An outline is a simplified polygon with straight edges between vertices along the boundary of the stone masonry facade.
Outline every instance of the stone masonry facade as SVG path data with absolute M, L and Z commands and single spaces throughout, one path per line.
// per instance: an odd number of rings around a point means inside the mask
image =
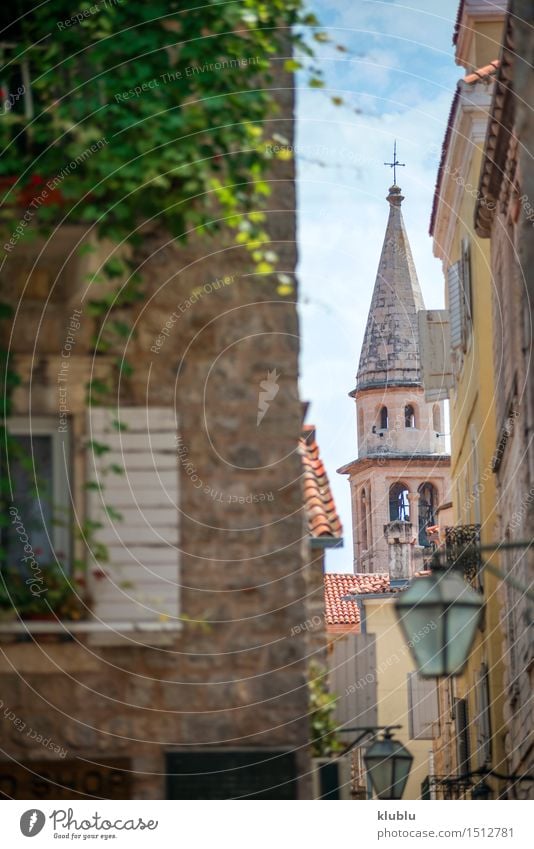
M 246 252 L 221 238 L 177 246 L 155 227 L 145 231 L 142 254 L 146 299 L 116 316 L 135 329 L 125 351 L 135 370 L 120 385 L 121 406 L 168 408 L 177 414 L 179 436 L 190 464 L 176 458 L 179 487 L 177 570 L 183 626 L 161 645 L 129 644 L 95 645 L 86 634 L 21 635 L 4 630 L 0 639 L 0 690 L 5 707 L 66 750 L 66 761 L 105 762 L 106 758 L 130 758 L 133 798 L 165 798 L 165 752 L 217 748 L 282 749 L 296 753 L 300 798 L 308 798 L 306 635 L 294 639 L 291 629 L 306 620 L 304 558 L 306 548 L 298 450 L 302 413 L 297 390 L 299 331 L 294 297 L 279 297 L 275 281 L 251 274 L 251 262 Z M 58 418 L 57 378 L 60 346 L 73 310 L 81 310 L 67 387 L 72 456 L 73 496 L 79 518 L 84 516 L 87 469 L 85 384 L 91 375 L 111 374 L 112 354 L 92 357 L 90 339 L 96 328 L 82 299 L 88 260 L 68 255 L 81 232 L 65 226 L 39 257 L 39 242 L 24 256 L 15 250 L 2 282 L 13 298 L 30 281 L 14 326 L 11 351 L 22 382 L 14 394 L 14 414 Z M 296 266 L 294 167 L 292 162 L 277 162 L 267 226 L 284 271 Z M 0 715 L 1 757 L 8 772 L 10 762 L 57 761 L 59 755 L 19 732 L 15 725 Z M 291 140 L 293 100 L 289 76 L 283 76 L 277 128 Z M 260 384 L 275 369 L 279 388 L 259 427 L 257 422 Z M 44 302 L 47 274 L 56 283 L 48 303 Z

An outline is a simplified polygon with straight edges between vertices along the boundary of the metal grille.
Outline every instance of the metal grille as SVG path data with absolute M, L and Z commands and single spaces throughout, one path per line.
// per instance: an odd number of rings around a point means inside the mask
M 167 754 L 167 798 L 191 800 L 250 799 L 273 799 L 292 800 L 297 799 L 297 779 L 295 758 L 294 753 L 268 750 L 226 750 L 196 752 L 176 752 Z

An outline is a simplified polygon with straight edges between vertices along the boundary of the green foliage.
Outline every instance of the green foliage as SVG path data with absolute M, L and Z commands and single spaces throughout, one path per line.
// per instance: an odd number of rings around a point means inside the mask
M 54 615 L 66 619 L 80 619 L 83 607 L 78 599 L 76 583 L 72 581 L 56 563 L 41 565 L 39 579 L 31 574 L 26 575 L 18 569 L 7 567 L 0 569 L 0 615 L 18 615 L 22 617 L 48 618 Z
M 4 204 L 29 213 L 33 226 L 21 234 L 21 243 L 31 230 L 46 233 L 58 220 L 93 225 L 96 235 L 127 246 L 126 259 L 110 256 L 99 275 L 91 276 L 87 314 L 95 320 L 94 354 L 120 351 L 131 330 L 119 311 L 144 299 L 143 280 L 137 273 L 142 226 L 156 221 L 177 240 L 186 240 L 193 231 L 208 236 L 226 227 L 234 231 L 236 243 L 247 248 L 258 273 L 269 275 L 276 271 L 277 254 L 269 250 L 263 212 L 271 189 L 266 177 L 273 157 L 268 142 L 277 129 L 277 106 L 271 90 L 273 66 L 285 63 L 289 72 L 301 67 L 312 52 L 305 32 L 324 42 L 315 17 L 304 10 L 305 0 L 209 0 L 201 5 L 188 0 L 153 0 L 149 3 L 116 0 L 93 4 L 84 0 L 74 7 L 63 0 L 5 2 L 0 10 L 2 33 L 0 80 L 8 92 L 21 92 L 0 118 L 0 183 Z M 107 560 L 108 550 L 94 538 L 102 525 L 87 520 L 78 532 L 86 548 L 98 563 Z M 3 414 L 10 415 L 12 392 L 20 382 L 4 351 L 0 351 L 0 375 L 6 391 Z M 86 386 L 89 405 L 109 404 L 114 392 L 113 383 L 94 376 Z M 132 376 L 132 365 L 123 357 L 116 357 L 116 374 L 126 381 Z M 279 275 L 279 294 L 292 294 L 292 283 L 288 275 Z M 94 441 L 89 444 L 97 458 L 107 455 L 110 447 Z M 11 439 L 3 427 L 0 431 L 3 452 L 10 457 Z M 24 593 L 16 574 L 8 574 L 13 594 Z M 9 497 L 6 477 L 1 473 L 0 498 L 6 504 Z M 321 86 L 320 72 L 310 71 L 310 85 Z M 57 587 L 49 587 L 48 600 L 64 590 L 59 579 Z M 9 305 L 0 304 L 0 319 L 9 318 Z M 109 472 L 123 474 L 122 467 L 110 463 Z M 80 256 L 95 249 L 90 245 L 81 245 Z M 50 581 L 57 579 L 51 566 Z M 292 59 L 293 47 L 300 58 Z
M 210 233 L 224 225 L 218 219 L 236 213 L 241 216 L 263 205 L 270 188 L 263 178 L 269 159 L 265 149 L 264 130 L 277 113 L 270 89 L 272 64 L 283 59 L 291 71 L 302 63 L 289 58 L 292 43 L 301 54 L 311 53 L 299 25 L 315 28 L 318 22 L 303 10 L 303 0 L 241 0 L 234 2 L 185 3 L 181 0 L 154 0 L 150 3 L 79 4 L 82 12 L 97 9 L 85 16 L 64 0 L 49 0 L 43 4 L 17 3 L 18 15 L 5 9 L 1 16 L 16 22 L 3 31 L 4 51 L 4 72 L 12 89 L 21 72 L 22 56 L 28 64 L 32 82 L 33 116 L 26 115 L 22 96 L 2 118 L 0 175 L 21 175 L 6 197 L 12 201 L 23 188 L 47 192 L 46 203 L 39 207 L 39 222 L 45 226 L 61 213 L 71 220 L 96 223 L 98 233 L 111 239 L 140 243 L 139 224 L 157 218 L 175 238 L 184 239 L 194 228 Z M 122 275 L 122 261 L 111 259 L 105 270 L 108 277 Z M 321 84 L 314 68 L 311 85 Z M 24 5 L 33 11 L 21 18 Z M 216 200 L 223 211 L 215 214 Z
M 316 663 L 312 662 L 309 667 L 309 678 L 308 682 L 309 694 L 309 713 L 310 735 L 312 753 L 313 757 L 326 757 L 343 750 L 343 745 L 337 737 L 337 725 L 333 717 L 337 697 L 328 690 L 327 671 Z

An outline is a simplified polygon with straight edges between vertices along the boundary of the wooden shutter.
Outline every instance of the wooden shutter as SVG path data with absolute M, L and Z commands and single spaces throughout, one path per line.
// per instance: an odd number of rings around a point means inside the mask
M 482 664 L 476 678 L 476 705 L 477 713 L 476 724 L 477 746 L 477 766 L 481 768 L 491 763 L 491 732 L 488 670 L 486 664 Z
M 120 408 L 119 417 L 124 430 L 118 430 L 113 423 L 117 417 L 114 411 L 97 407 L 89 412 L 87 478 L 98 485 L 99 490 L 90 489 L 88 501 L 88 514 L 90 519 L 103 525 L 95 533 L 96 539 L 108 547 L 109 561 L 101 563 L 91 560 L 89 573 L 94 616 L 120 630 L 120 623 L 136 623 L 142 631 L 151 623 L 177 623 L 179 595 L 178 510 L 178 472 L 176 454 L 176 425 L 174 411 L 166 408 L 140 408 Z M 123 475 L 109 472 L 112 463 L 124 468 Z M 108 447 L 104 452 L 98 445 Z
M 350 634 L 336 640 L 330 660 L 330 688 L 337 698 L 335 715 L 338 723 L 355 726 L 373 726 L 377 724 L 377 684 L 376 661 L 376 637 L 371 634 Z
M 449 314 L 448 310 L 420 310 L 418 314 L 421 365 L 425 395 L 425 401 L 430 402 L 436 402 L 450 398 L 450 390 L 454 383 L 451 355 L 451 340 Z
M 472 323 L 473 317 L 472 284 L 471 275 L 471 260 L 470 241 L 465 237 L 462 241 L 462 256 L 461 265 L 462 291 L 465 307 L 465 319 L 468 326 L 465 330 L 469 331 Z
M 410 672 L 407 677 L 409 713 L 410 737 L 414 739 L 432 739 L 432 724 L 438 720 L 438 702 L 437 687 L 434 680 L 421 678 L 417 672 Z
M 461 262 L 456 262 L 449 267 L 447 275 L 448 305 L 450 320 L 450 331 L 451 349 L 454 351 L 463 347 L 464 337 L 463 329 L 465 321 L 464 310 L 465 303 L 462 291 L 461 274 Z
M 470 755 L 469 732 L 468 703 L 466 699 L 455 699 L 454 709 L 457 752 L 457 770 L 459 776 L 464 775 L 470 772 Z

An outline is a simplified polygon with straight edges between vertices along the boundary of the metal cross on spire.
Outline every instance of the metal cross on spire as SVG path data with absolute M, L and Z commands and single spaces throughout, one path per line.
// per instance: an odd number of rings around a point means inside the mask
M 405 163 L 401 163 L 397 160 L 396 147 L 396 139 L 394 142 L 394 149 L 393 162 L 389 163 L 384 162 L 384 165 L 388 166 L 393 168 L 394 178 L 394 185 L 398 184 L 397 183 L 396 178 L 396 167 L 405 167 Z

